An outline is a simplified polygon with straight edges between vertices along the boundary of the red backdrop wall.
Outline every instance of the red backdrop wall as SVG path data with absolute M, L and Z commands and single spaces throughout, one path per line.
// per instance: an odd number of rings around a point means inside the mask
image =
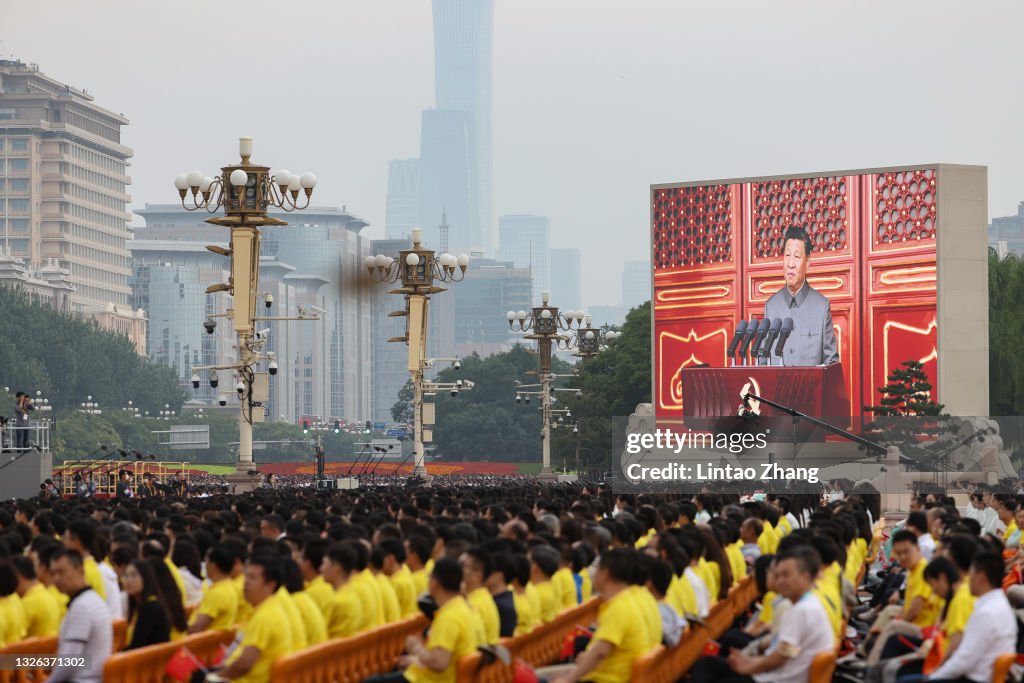
M 782 236 L 790 225 L 806 227 L 814 245 L 807 277 L 811 285 L 830 299 L 839 352 L 853 413 L 866 404 L 876 404 L 888 373 L 905 360 L 921 360 L 937 393 L 936 372 L 936 176 L 934 170 L 898 170 L 890 172 L 652 188 L 652 263 L 654 271 L 654 409 L 658 418 L 682 417 L 681 367 L 697 364 L 726 365 L 726 349 L 738 320 L 763 317 L 765 301 L 782 286 Z

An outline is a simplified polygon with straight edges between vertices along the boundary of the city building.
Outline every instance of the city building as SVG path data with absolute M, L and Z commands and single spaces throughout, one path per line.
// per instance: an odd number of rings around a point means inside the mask
M 1017 214 L 1012 216 L 993 218 L 988 229 L 988 241 L 989 247 L 994 249 L 1000 258 L 1010 254 L 1014 254 L 1020 257 L 1024 257 L 1024 202 L 1019 202 Z
M 511 262 L 515 267 L 529 269 L 532 279 L 531 302 L 535 305 L 540 305 L 541 293 L 550 290 L 551 257 L 550 248 L 550 226 L 548 217 L 525 214 L 514 214 L 499 217 L 499 239 L 498 260 Z M 553 302 L 562 307 L 563 305 L 552 298 Z
M 70 272 L 58 266 L 55 260 L 49 260 L 46 264 L 36 267 L 26 265 L 25 260 L 6 252 L 5 247 L 0 244 L 0 285 L 24 292 L 32 302 L 68 314 L 72 312 L 70 298 L 74 288 L 69 279 Z
M 550 250 L 550 284 L 551 300 L 557 304 L 562 310 L 580 310 L 582 306 L 582 266 L 581 251 L 576 248 L 555 248 Z
M 452 231 L 452 251 L 480 251 L 493 255 L 494 245 L 492 206 L 492 87 L 492 53 L 494 14 L 494 0 L 432 0 L 435 64 L 435 108 L 424 112 L 421 135 L 421 166 L 420 221 L 428 244 L 436 247 L 434 227 L 442 210 L 447 209 Z
M 370 371 L 373 287 L 368 286 L 363 259 L 373 252 L 370 239 L 359 233 L 368 223 L 343 208 L 313 207 L 300 212 L 269 211 L 271 216 L 290 221 L 288 226 L 262 229 L 260 293 L 272 293 L 275 301 L 269 315 L 320 314 L 321 321 L 268 321 L 271 332 L 267 350 L 275 352 L 281 370 L 271 383 L 273 396 L 268 410 L 274 419 L 297 420 L 303 416 L 364 421 L 372 414 L 372 392 Z M 185 253 L 229 240 L 228 229 L 204 223 L 205 214 L 189 213 L 177 205 L 148 205 L 138 212 L 146 221 L 146 226 L 135 230 L 136 240 L 169 242 L 168 250 L 176 248 Z M 201 331 L 205 316 L 230 307 L 230 297 L 217 293 L 201 307 L 193 300 L 187 314 L 167 314 L 185 316 L 179 324 Z M 199 277 L 203 292 L 209 284 L 227 281 L 224 271 L 176 271 L 179 278 Z M 211 353 L 216 358 L 233 358 L 233 336 L 228 334 Z M 168 266 L 191 265 L 191 261 L 180 255 L 163 259 Z M 210 254 L 224 270 L 229 266 L 226 259 Z M 162 342 L 162 332 L 153 330 L 149 338 Z M 150 311 L 150 318 L 165 319 L 161 311 Z M 149 354 L 162 353 L 159 343 Z M 195 346 L 191 341 L 189 350 L 194 356 Z M 221 321 L 217 330 L 229 327 Z M 177 363 L 179 377 L 183 366 Z
M 95 318 L 103 327 L 127 334 L 138 335 L 145 321 L 129 305 L 130 256 L 125 243 L 130 238 L 127 187 L 130 181 L 126 171 L 133 151 L 121 143 L 121 129 L 129 120 L 97 105 L 92 95 L 43 74 L 36 65 L 14 60 L 0 60 L 0 231 L 6 253 L 23 259 L 30 268 L 53 262 L 68 273 L 68 280 L 74 287 L 68 297 L 72 312 Z M 141 338 L 131 338 L 140 347 Z
M 463 357 L 476 353 L 483 357 L 506 351 L 514 344 L 522 341 L 522 335 L 511 332 L 505 318 L 505 311 L 531 310 L 531 283 L 529 269 L 515 267 L 512 263 L 474 257 L 470 264 L 465 280 L 452 290 L 455 307 L 454 333 L 454 350 L 457 356 Z
M 397 238 L 410 235 L 412 230 L 420 225 L 419 206 L 420 182 L 420 159 L 397 159 L 389 162 L 388 185 L 386 200 L 385 223 L 385 235 L 389 238 Z
M 623 270 L 621 282 L 622 292 L 622 307 L 627 311 L 646 302 L 651 299 L 652 273 L 650 261 L 626 261 L 623 266 Z

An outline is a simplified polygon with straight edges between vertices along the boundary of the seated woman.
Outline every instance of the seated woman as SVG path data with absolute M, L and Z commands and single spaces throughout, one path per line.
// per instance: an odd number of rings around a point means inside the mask
M 169 614 L 162 595 L 159 589 L 155 573 L 151 564 L 144 560 L 135 560 L 126 567 L 122 575 L 124 589 L 128 596 L 128 624 L 126 636 L 127 644 L 126 649 L 133 649 L 169 641 L 171 624 Z

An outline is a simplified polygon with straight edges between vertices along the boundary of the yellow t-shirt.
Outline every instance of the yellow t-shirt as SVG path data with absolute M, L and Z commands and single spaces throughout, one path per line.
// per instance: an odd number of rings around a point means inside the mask
M 540 618 L 543 623 L 548 623 L 554 620 L 559 612 L 559 602 L 553 585 L 550 580 L 545 582 L 534 584 L 532 582 L 528 585 L 533 585 L 539 602 L 539 612 Z
M 331 639 L 356 635 L 362 628 L 364 614 L 360 597 L 349 582 L 333 593 L 324 612 L 324 616 L 328 637 Z
M 564 567 L 558 570 L 552 577 L 551 582 L 558 600 L 560 610 L 575 606 L 577 604 L 576 593 L 576 586 L 571 569 Z
M 492 596 L 486 587 L 480 587 L 471 592 L 466 598 L 481 626 L 481 632 L 480 637 L 485 644 L 496 644 L 500 637 L 500 617 L 495 603 Z
M 305 588 L 305 592 L 322 613 L 326 610 L 327 605 L 334 593 L 333 587 L 324 580 L 322 576 L 317 575 L 312 581 L 308 582 Z
M 417 598 L 426 592 L 429 577 L 429 573 L 426 568 L 421 568 L 420 570 L 414 571 L 410 571 L 410 578 L 411 578 L 415 589 L 415 593 Z
M 57 635 L 60 627 L 61 619 L 61 609 L 56 599 L 42 584 L 36 583 L 22 596 L 21 600 L 26 618 L 26 637 L 47 637 Z
M 314 646 L 327 640 L 326 623 L 323 614 L 305 590 L 291 594 L 292 600 L 299 612 L 305 632 L 308 646 Z
M 946 638 L 964 631 L 968 620 L 972 614 L 976 598 L 971 593 L 969 583 L 965 578 L 954 593 L 942 624 L 942 630 Z
M 734 585 L 747 575 L 747 565 L 741 549 L 742 545 L 742 541 L 737 541 L 736 543 L 725 546 L 724 550 L 730 563 L 730 567 L 732 572 Z
M 588 601 L 592 596 L 593 591 L 592 588 L 592 582 L 589 571 L 585 568 L 576 575 L 581 576 L 581 581 L 580 592 L 582 601 Z
M 362 626 L 360 630 L 365 630 L 383 625 L 384 618 L 382 601 L 375 582 L 368 570 L 363 570 L 357 574 L 353 574 L 348 583 L 359 597 L 360 601 L 362 620 Z
M 397 621 L 402 617 L 397 596 L 393 587 L 387 576 L 382 573 L 373 575 L 382 603 L 384 623 L 392 623 Z
M 654 648 L 662 642 L 662 625 L 660 613 L 655 599 L 646 587 L 635 585 L 628 589 L 645 626 L 645 631 L 647 636 L 648 648 Z
M 295 605 L 290 593 L 282 586 L 277 591 L 273 597 L 278 603 L 287 620 L 291 634 L 291 645 L 288 652 L 293 652 L 305 649 L 308 645 L 303 622 L 297 607 Z
M 1008 541 L 1012 535 L 1016 533 L 1018 529 L 1018 526 L 1014 518 L 1006 528 L 1003 534 L 1002 539 L 1004 543 Z
M 670 584 L 668 592 L 666 596 L 666 602 L 681 616 L 688 614 L 697 615 L 698 609 L 696 594 L 691 583 L 684 577 L 674 575 Z
M 240 657 L 247 647 L 254 647 L 260 651 L 260 656 L 248 673 L 240 677 L 232 679 L 232 683 L 269 683 L 272 663 L 290 653 L 292 638 L 289 620 L 283 612 L 279 601 L 271 597 L 259 604 L 252 612 L 242 631 L 242 636 L 239 644 L 224 664 L 228 665 Z
M 764 522 L 762 532 L 757 542 L 762 554 L 775 554 L 779 543 L 779 538 L 775 532 L 774 528 L 769 524 Z
M 439 647 L 451 653 L 448 667 L 442 672 L 435 672 L 417 663 L 412 664 L 404 672 L 405 679 L 411 683 L 454 683 L 456 679 L 456 668 L 459 660 L 465 655 L 474 652 L 480 644 L 473 614 L 469 605 L 460 595 L 450 599 L 436 611 L 425 645 L 428 651 Z
M 253 610 L 251 604 L 244 598 L 244 574 L 240 574 L 232 580 L 236 590 L 237 601 L 236 622 L 237 625 L 244 625 L 248 620 Z
M 54 584 L 46 587 L 46 590 L 53 596 L 57 603 L 59 608 L 60 620 L 62 621 L 66 613 L 69 602 L 69 596 L 59 591 Z
M 708 590 L 710 597 L 710 603 L 713 604 L 718 601 L 718 594 L 721 581 L 720 574 L 720 570 L 715 563 L 709 562 L 702 557 L 698 559 L 698 566 L 694 569 L 703 581 Z
M 780 514 L 778 522 L 775 528 L 776 534 L 780 539 L 792 532 L 792 528 L 791 524 L 786 516 Z
M 762 599 L 762 609 L 758 616 L 758 620 L 763 623 L 771 625 L 774 612 L 774 606 L 773 604 L 777 596 L 776 592 L 768 590 L 764 595 Z
M 417 601 L 417 595 L 411 572 L 404 565 L 390 577 L 391 584 L 394 590 L 399 606 L 399 610 L 402 617 L 406 617 L 414 615 L 418 612 Z
M 164 562 L 170 571 L 179 590 L 183 606 L 187 599 L 187 594 L 185 584 L 178 567 L 171 561 L 169 557 L 165 557 Z
M 604 641 L 612 645 L 612 651 L 596 668 L 586 675 L 586 679 L 595 683 L 629 683 L 633 661 L 650 649 L 650 638 L 646 624 L 636 618 L 637 606 L 628 589 L 622 591 L 603 604 L 599 611 L 598 625 L 591 640 L 591 646 L 599 641 Z
M 193 612 L 190 623 L 194 623 L 199 614 L 207 615 L 212 620 L 206 630 L 230 630 L 236 622 L 238 610 L 238 590 L 230 579 L 222 579 L 211 584 L 206 590 L 200 603 Z
M 106 598 L 104 582 L 97 563 L 92 556 L 87 556 L 83 558 L 83 565 L 86 582 L 105 602 Z
M 20 598 L 15 592 L 8 596 L 0 598 L 0 614 L 2 614 L 3 639 L 6 644 L 18 642 L 26 637 L 27 629 L 27 618 Z
M 943 605 L 944 601 L 933 593 L 930 586 L 923 576 L 928 561 L 922 557 L 916 565 L 908 572 L 905 595 L 905 610 L 916 597 L 921 597 L 923 601 L 922 607 L 912 623 L 918 626 L 925 627 L 933 625 Z
M 516 611 L 517 621 L 514 635 L 518 636 L 531 631 L 540 624 L 539 614 L 526 592 L 513 591 L 514 606 Z

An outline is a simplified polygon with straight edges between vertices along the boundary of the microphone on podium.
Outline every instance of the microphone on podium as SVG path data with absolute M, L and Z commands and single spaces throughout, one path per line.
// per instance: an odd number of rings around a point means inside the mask
M 782 320 L 776 317 L 772 319 L 769 330 L 765 337 L 763 342 L 758 351 L 757 355 L 759 364 L 762 359 L 768 358 L 768 364 L 770 364 L 770 354 L 772 346 L 782 327 Z
M 739 355 L 744 361 L 744 365 L 746 365 L 746 359 L 749 347 L 758 329 L 758 320 L 753 316 L 747 324 L 743 341 L 739 349 Z
M 738 346 L 743 338 L 747 327 L 747 320 L 739 320 L 735 329 L 734 335 L 727 349 L 727 359 L 733 359 Z
M 774 352 L 776 355 L 782 357 L 786 341 L 791 334 L 794 328 L 794 323 L 792 318 L 787 317 L 782 321 L 782 325 Z
M 756 364 L 756 357 L 764 339 L 768 333 L 772 322 L 767 318 L 762 318 L 759 322 L 753 343 L 750 349 L 751 364 Z

